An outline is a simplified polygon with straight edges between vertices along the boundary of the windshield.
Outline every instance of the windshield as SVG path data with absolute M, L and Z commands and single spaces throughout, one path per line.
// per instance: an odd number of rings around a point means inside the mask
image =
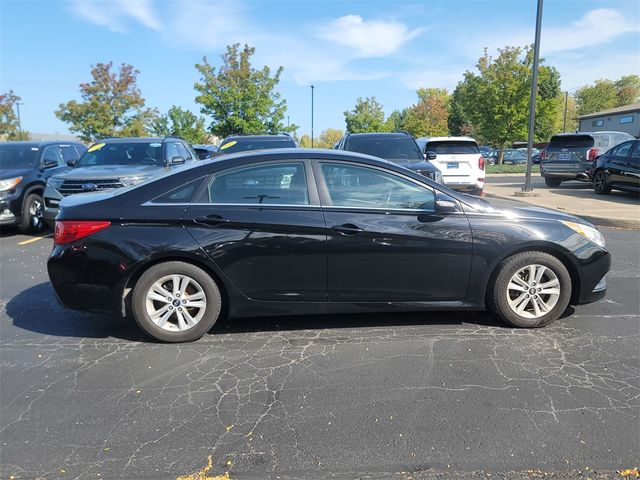
M 427 143 L 426 150 L 435 152 L 437 154 L 476 154 L 480 153 L 478 147 L 474 142 L 466 141 L 432 141 Z
M 16 144 L 0 144 L 0 169 L 33 168 L 35 168 L 40 148 L 32 145 Z
M 229 153 L 253 150 L 284 148 L 295 148 L 295 143 L 289 138 L 284 138 L 280 139 L 271 140 L 257 139 L 240 139 L 225 141 L 220 147 L 219 151 L 222 153 Z
M 408 159 L 423 160 L 424 158 L 415 141 L 410 136 L 388 137 L 378 137 L 350 137 L 346 146 L 346 150 L 374 156 L 385 159 L 400 159 L 404 158 Z
M 557 149 L 568 148 L 590 148 L 594 146 L 594 138 L 589 135 L 572 135 L 568 136 L 556 136 L 552 137 L 549 144 L 548 149 L 557 148 Z
M 162 142 L 136 142 L 134 143 L 113 143 L 109 144 L 99 143 L 90 147 L 80 159 L 75 166 L 79 167 L 114 165 L 155 165 L 160 166 L 164 165 L 163 156 Z

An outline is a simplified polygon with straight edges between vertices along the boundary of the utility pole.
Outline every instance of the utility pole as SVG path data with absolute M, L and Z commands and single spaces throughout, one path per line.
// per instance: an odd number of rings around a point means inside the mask
M 564 109 L 563 126 L 563 133 L 566 132 L 566 121 L 567 117 L 568 101 L 568 91 L 566 91 L 565 94 L 565 105 Z
M 535 33 L 534 53 L 532 73 L 532 78 L 531 93 L 529 107 L 529 117 L 527 151 L 527 166 L 525 179 L 525 183 L 522 189 L 523 192 L 531 192 L 532 153 L 535 121 L 535 110 L 537 90 L 539 57 L 542 15 L 543 9 L 543 0 L 537 0 L 536 28 Z
M 21 102 L 16 102 L 15 105 L 16 105 L 17 113 L 18 126 L 19 134 L 19 140 L 22 140 L 22 132 L 21 123 L 20 108 Z
M 313 149 L 314 143 L 314 89 L 314 85 L 311 85 L 311 146 Z

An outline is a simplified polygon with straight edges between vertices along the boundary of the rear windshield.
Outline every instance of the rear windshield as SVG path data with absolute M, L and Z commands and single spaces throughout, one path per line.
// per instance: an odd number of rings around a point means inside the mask
M 480 153 L 477 145 L 475 142 L 467 141 L 429 141 L 426 146 L 426 150 L 435 152 L 437 154 L 476 154 Z
M 237 139 L 224 142 L 219 148 L 219 152 L 224 153 L 229 153 L 253 150 L 284 148 L 295 148 L 296 146 L 294 141 L 289 138 L 284 138 L 282 139 L 273 140 L 255 139 Z
M 570 136 L 556 136 L 552 137 L 548 146 L 547 149 L 556 148 L 590 148 L 594 146 L 594 140 L 592 136 L 588 135 L 572 135 Z
M 84 153 L 76 165 L 79 167 L 98 166 L 113 165 L 145 165 L 160 166 L 164 165 L 163 158 L 162 142 L 136 142 L 134 143 L 113 143 L 109 144 L 99 143 L 92 146 Z
M 374 156 L 385 159 L 410 159 L 423 160 L 423 156 L 415 141 L 410 137 L 405 135 L 396 137 L 353 137 L 349 138 L 345 149 L 351 151 Z
M 31 168 L 35 168 L 40 148 L 32 145 L 16 144 L 0 144 L 0 169 Z

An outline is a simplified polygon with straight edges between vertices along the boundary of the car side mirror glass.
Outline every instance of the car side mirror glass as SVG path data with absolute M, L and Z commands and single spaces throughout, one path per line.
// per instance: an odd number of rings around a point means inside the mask
M 173 165 L 180 165 L 185 163 L 185 158 L 180 156 L 174 156 L 171 160 L 170 164 Z
M 58 166 L 58 162 L 55 160 L 49 160 L 45 159 L 43 162 L 43 168 L 46 169 L 54 168 Z
M 435 199 L 435 212 L 440 214 L 449 213 L 453 213 L 461 211 L 459 203 L 453 198 L 445 194 L 437 193 Z
M 78 160 L 76 159 L 71 159 L 66 162 L 67 166 L 71 167 L 75 167 L 76 164 Z
M 435 160 L 437 156 L 435 152 L 431 151 L 427 151 L 426 154 L 426 159 L 429 160 Z
M 211 158 L 211 154 L 210 152 L 205 150 L 195 152 L 200 160 L 205 160 Z

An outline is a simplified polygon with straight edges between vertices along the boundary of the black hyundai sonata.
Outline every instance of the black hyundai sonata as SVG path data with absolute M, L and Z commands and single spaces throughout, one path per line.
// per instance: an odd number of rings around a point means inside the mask
M 317 313 L 462 309 L 475 310 L 489 309 L 506 322 L 518 327 L 540 327 L 558 318 L 568 306 L 603 298 L 611 259 L 599 230 L 582 219 L 539 208 L 500 210 L 483 200 L 458 193 L 400 166 L 373 157 L 332 150 L 282 149 L 234 154 L 215 161 L 204 161 L 139 186 L 64 198 L 56 223 L 55 244 L 48 263 L 48 272 L 61 303 L 73 309 L 104 310 L 132 316 L 145 333 L 161 341 L 180 342 L 198 339 L 223 315 L 237 317 Z

